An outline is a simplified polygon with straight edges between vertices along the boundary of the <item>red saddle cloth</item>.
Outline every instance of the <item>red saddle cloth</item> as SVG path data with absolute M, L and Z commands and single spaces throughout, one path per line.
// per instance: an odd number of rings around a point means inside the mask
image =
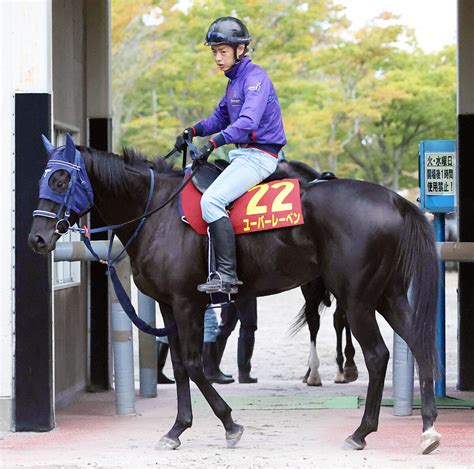
M 230 217 L 235 234 L 241 234 L 288 227 L 304 224 L 303 216 L 301 208 L 300 185 L 298 179 L 282 179 L 256 185 L 235 201 L 230 212 Z M 180 194 L 180 207 L 182 214 L 193 229 L 199 234 L 207 234 L 207 224 L 202 218 L 200 203 L 202 195 L 190 182 Z

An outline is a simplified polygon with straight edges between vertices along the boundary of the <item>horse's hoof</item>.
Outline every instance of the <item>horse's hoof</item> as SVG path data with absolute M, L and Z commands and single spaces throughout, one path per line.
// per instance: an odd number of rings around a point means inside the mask
M 433 427 L 428 430 L 422 433 L 420 440 L 421 446 L 421 450 L 422 454 L 428 454 L 437 448 L 440 444 L 441 439 L 441 435 Z
M 309 386 L 322 386 L 322 383 L 321 378 L 319 372 L 315 372 L 317 373 L 310 373 L 310 375 L 308 376 L 306 384 Z
M 352 436 L 349 436 L 345 441 L 343 447 L 343 449 L 350 450 L 363 450 L 366 446 L 366 442 L 364 439 L 359 442 L 355 441 Z
M 161 437 L 161 438 L 156 448 L 156 449 L 163 450 L 174 450 L 178 448 L 181 444 L 179 438 L 171 438 L 165 435 L 165 436 Z
M 234 428 L 230 431 L 226 431 L 226 434 L 227 448 L 234 448 L 238 443 L 239 442 L 244 431 L 244 427 L 242 425 L 234 424 Z
M 345 378 L 344 374 L 339 371 L 337 371 L 336 374 L 334 381 L 334 383 L 339 384 L 344 384 L 348 382 Z
M 322 386 L 322 382 L 320 381 L 315 381 L 309 380 L 305 383 L 309 386 L 313 386 L 318 387 Z
M 348 367 L 344 367 L 343 372 L 344 370 L 344 378 L 347 383 L 356 381 L 358 378 L 358 370 L 356 365 Z

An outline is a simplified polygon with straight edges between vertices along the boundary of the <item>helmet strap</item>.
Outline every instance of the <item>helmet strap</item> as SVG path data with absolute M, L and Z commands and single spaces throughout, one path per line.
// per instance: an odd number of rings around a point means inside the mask
M 238 64 L 242 59 L 237 56 L 237 50 L 240 44 L 237 44 L 232 46 L 234 51 L 234 56 L 235 64 Z M 241 55 L 242 58 L 246 53 L 247 51 L 247 46 L 245 46 L 245 48 Z

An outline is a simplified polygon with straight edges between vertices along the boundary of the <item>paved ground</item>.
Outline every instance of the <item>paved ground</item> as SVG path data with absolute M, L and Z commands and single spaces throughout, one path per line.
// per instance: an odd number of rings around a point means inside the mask
M 174 385 L 160 386 L 156 399 L 136 399 L 137 416 L 115 417 L 114 393 L 88 394 L 77 404 L 57 415 L 57 429 L 48 433 L 20 433 L 7 435 L 0 443 L 2 468 L 19 467 L 144 467 L 151 466 L 220 468 L 244 467 L 248 468 L 267 467 L 404 467 L 474 467 L 474 410 L 440 410 L 437 427 L 444 437 L 440 448 L 426 457 L 417 453 L 422 420 L 417 410 L 411 417 L 393 417 L 391 407 L 382 407 L 379 432 L 368 437 L 368 446 L 364 451 L 354 452 L 341 449 L 343 441 L 359 424 L 363 409 L 316 409 L 310 404 L 313 398 L 324 396 L 366 396 L 367 374 L 359 348 L 355 354 L 361 376 L 357 383 L 337 385 L 332 382 L 334 375 L 334 332 L 332 328 L 332 316 L 329 311 L 323 316 L 319 349 L 323 387 L 317 388 L 303 385 L 300 379 L 305 370 L 308 352 L 308 335 L 304 330 L 295 337 L 288 337 L 288 328 L 303 302 L 299 290 L 259 300 L 259 322 L 253 372 L 259 379 L 259 384 L 217 386 L 218 391 L 232 403 L 234 418 L 246 428 L 239 446 L 232 450 L 225 449 L 224 429 L 193 386 L 194 424 L 181 438 L 182 448 L 172 452 L 155 449 L 159 439 L 174 422 L 176 401 Z M 457 366 L 456 349 L 456 275 L 448 274 L 447 321 L 447 361 L 448 395 L 474 399 L 474 393 L 460 393 L 455 390 Z M 229 341 L 222 367 L 226 372 L 236 372 L 236 333 Z M 388 346 L 392 348 L 392 332 L 382 319 L 380 326 Z M 391 363 L 383 396 L 391 398 Z

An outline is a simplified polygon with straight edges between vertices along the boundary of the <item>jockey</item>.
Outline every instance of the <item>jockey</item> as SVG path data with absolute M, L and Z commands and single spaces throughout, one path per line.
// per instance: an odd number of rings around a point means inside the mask
M 235 237 L 226 207 L 252 187 L 268 177 L 276 170 L 278 162 L 278 153 L 286 143 L 280 107 L 273 84 L 266 72 L 246 55 L 251 38 L 246 27 L 239 19 L 232 17 L 223 17 L 214 21 L 210 26 L 206 36 L 205 45 L 210 46 L 217 66 L 228 79 L 226 92 L 212 114 L 192 127 L 186 129 L 176 138 L 176 149 L 183 150 L 188 140 L 195 136 L 209 136 L 217 133 L 197 151 L 196 160 L 205 162 L 214 149 L 227 144 L 235 144 L 236 148 L 229 152 L 230 165 L 226 168 L 204 193 L 201 202 L 202 216 L 209 226 L 209 235 L 214 248 L 218 275 L 198 286 L 198 290 L 207 294 L 219 292 L 228 293 L 237 293 L 239 283 L 236 272 L 236 258 Z

